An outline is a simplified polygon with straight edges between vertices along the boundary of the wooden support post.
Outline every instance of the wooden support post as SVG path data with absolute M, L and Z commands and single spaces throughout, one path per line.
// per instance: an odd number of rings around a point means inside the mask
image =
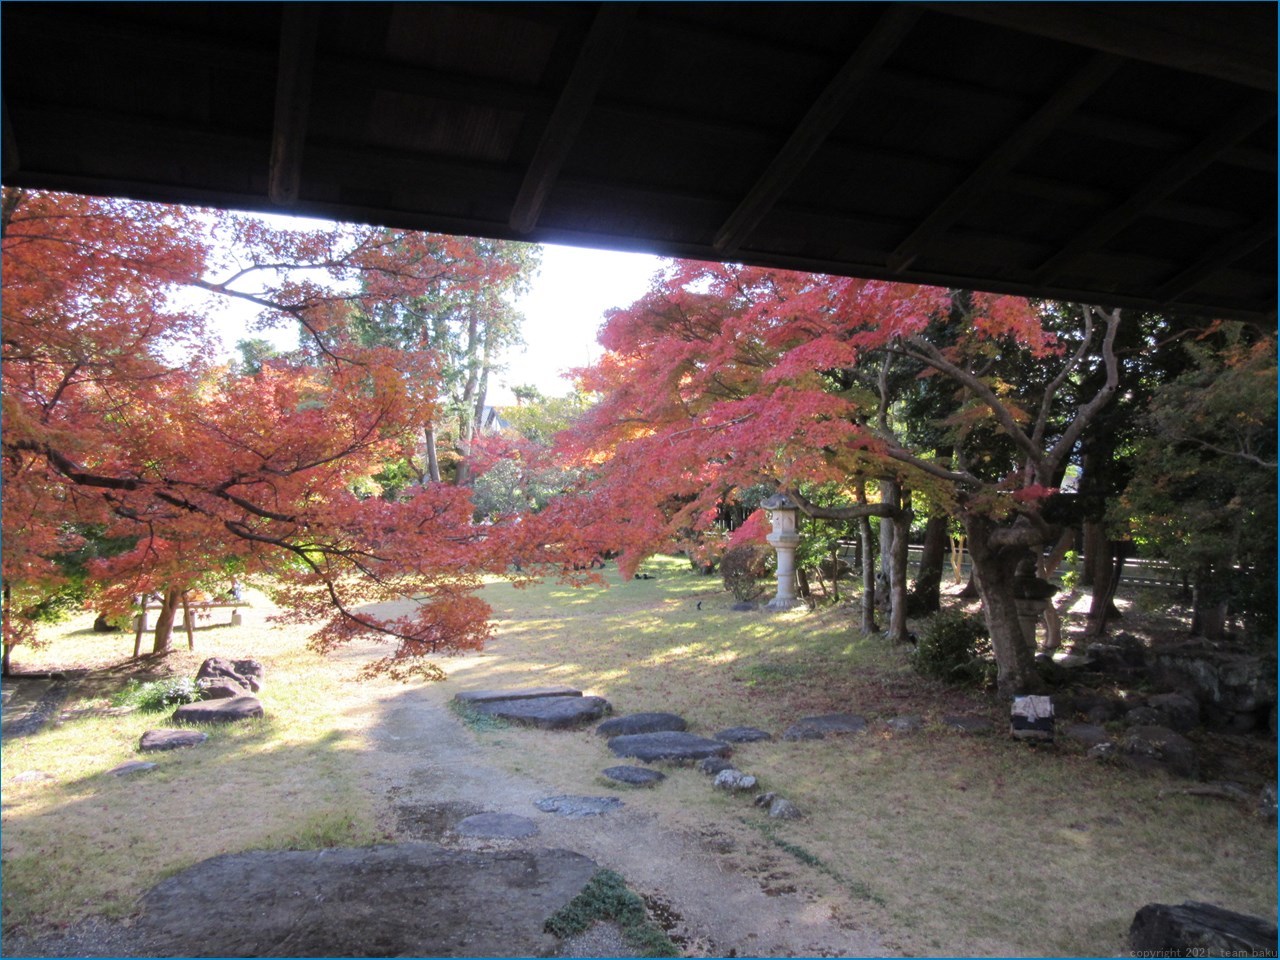
M 140 599 L 140 607 L 139 612 L 136 618 L 136 632 L 133 659 L 139 659 L 142 637 L 147 625 L 147 595 L 142 595 Z
M 189 606 L 187 594 L 184 590 L 182 597 L 182 601 L 186 631 L 188 640 L 189 650 L 194 650 L 193 623 L 193 616 Z

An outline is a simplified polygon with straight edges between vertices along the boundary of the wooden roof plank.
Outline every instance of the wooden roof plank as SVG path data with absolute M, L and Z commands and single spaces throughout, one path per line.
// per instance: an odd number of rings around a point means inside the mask
M 310 102 L 314 60 L 317 40 L 317 23 L 315 11 L 307 3 L 283 5 L 274 123 L 271 138 L 271 152 L 268 176 L 268 197 L 274 204 L 285 206 L 298 200 Z
M 1223 154 L 1277 114 L 1274 102 L 1259 101 L 1239 109 L 1190 150 L 1146 179 L 1144 185 L 1119 206 L 1104 215 L 1074 237 L 1057 252 L 1037 267 L 1033 274 L 1035 282 L 1050 282 L 1074 259 L 1104 243 Z
M 527 170 L 510 215 L 510 225 L 519 232 L 527 233 L 535 227 L 547 198 L 593 104 L 606 71 L 613 59 L 617 42 L 634 17 L 636 4 L 607 2 L 601 4 L 567 82 L 546 125 L 541 139 Z
M 938 237 L 960 218 L 976 199 L 991 186 L 994 181 L 1012 169 L 1024 156 L 1094 92 L 1119 68 L 1123 60 L 1113 55 L 1101 53 L 1095 55 L 1048 99 L 1030 118 L 988 154 L 987 158 L 904 239 L 888 258 L 888 266 L 897 273 L 905 269 Z
M 722 255 L 732 255 L 744 242 L 846 114 L 852 100 L 862 89 L 869 76 L 884 63 L 914 26 L 920 15 L 920 9 L 909 6 L 892 6 L 881 18 L 834 78 L 816 99 L 787 141 L 755 184 L 717 232 L 713 241 L 713 248 Z
M 1276 237 L 1277 227 L 1274 220 L 1257 225 L 1249 230 L 1232 234 L 1213 247 L 1195 263 L 1178 273 L 1155 291 L 1155 297 L 1162 302 L 1173 303 L 1193 290 L 1206 279 L 1221 270 L 1226 268 L 1270 240 Z

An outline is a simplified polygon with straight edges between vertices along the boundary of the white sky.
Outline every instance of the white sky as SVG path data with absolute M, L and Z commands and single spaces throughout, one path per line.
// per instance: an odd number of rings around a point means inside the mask
M 600 355 L 596 336 L 607 308 L 627 306 L 643 295 L 662 260 L 654 256 L 551 245 L 543 245 L 542 267 L 529 292 L 516 303 L 526 318 L 522 329 L 526 347 L 513 350 L 504 359 L 506 368 L 491 379 L 488 403 L 498 406 L 514 404 L 513 386 L 532 384 L 546 396 L 567 395 L 572 384 L 560 375 L 568 369 L 586 365 Z M 296 332 L 293 328 L 264 332 L 249 332 L 253 311 L 242 304 L 232 303 L 212 312 L 213 325 L 222 337 L 225 355 L 233 357 L 237 340 L 258 336 L 275 341 L 283 350 L 297 346 Z

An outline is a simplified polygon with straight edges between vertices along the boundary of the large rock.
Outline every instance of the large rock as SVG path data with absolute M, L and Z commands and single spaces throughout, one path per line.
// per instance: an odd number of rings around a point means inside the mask
M 1180 905 L 1152 904 L 1143 907 L 1136 914 L 1130 928 L 1129 941 L 1134 956 L 1163 957 L 1254 957 L 1277 956 L 1277 926 L 1268 920 L 1238 913 L 1208 904 L 1188 901 Z
M 616 756 L 636 758 L 646 762 L 663 761 L 695 761 L 710 757 L 728 757 L 733 749 L 728 743 L 696 736 L 688 733 L 668 731 L 654 733 L 619 736 L 608 740 L 608 747 Z
M 596 729 L 597 734 L 608 737 L 668 731 L 681 732 L 687 730 L 687 722 L 681 717 L 672 713 L 656 712 L 645 712 L 611 718 L 601 723 Z
M 226 699 L 203 701 L 183 705 L 177 708 L 171 719 L 178 724 L 225 723 L 242 721 L 263 716 L 264 712 L 261 702 L 253 696 L 243 695 Z
M 1204 709 L 1204 719 L 1214 727 L 1245 732 L 1266 721 L 1267 713 L 1277 701 L 1275 657 L 1228 652 L 1200 646 L 1191 646 L 1161 651 L 1152 658 L 1151 671 L 1153 679 L 1168 686 L 1192 691 Z
M 1165 727 L 1152 725 L 1135 727 L 1127 731 L 1122 742 L 1122 749 L 1131 761 L 1136 761 L 1139 766 L 1159 766 L 1178 776 L 1192 778 L 1198 774 L 1198 763 L 1193 745 L 1183 736 Z
M 1195 700 L 1178 692 L 1151 696 L 1148 701 L 1149 707 L 1157 711 L 1162 719 L 1162 724 L 1179 733 L 1186 733 L 1199 726 L 1200 716 L 1200 704 Z
M 479 714 L 500 718 L 513 723 L 545 729 L 566 729 L 582 725 L 599 719 L 611 710 L 609 703 L 601 697 L 573 696 L 566 695 L 530 698 L 480 701 L 469 704 L 469 709 Z
M 148 730 L 142 734 L 139 744 L 139 750 L 145 752 L 166 751 L 194 746 L 205 742 L 208 738 L 208 734 L 200 731 L 164 729 Z
M 867 725 L 865 719 L 859 716 L 850 714 L 832 714 L 804 718 L 791 725 L 782 735 L 782 740 L 789 741 L 823 739 L 831 735 L 858 733 L 865 732 Z
M 582 696 L 581 691 L 565 686 L 550 686 L 520 689 L 461 691 L 454 696 L 454 701 L 465 704 L 471 704 L 484 702 L 570 696 L 578 697 Z
M 257 661 L 248 659 L 236 661 L 218 657 L 205 659 L 198 670 L 195 678 L 198 686 L 212 691 L 227 688 L 240 691 L 229 695 L 221 692 L 206 694 L 205 699 L 222 698 L 257 692 L 261 689 L 261 684 L 264 671 L 262 665 Z
M 158 955 L 201 957 L 394 957 L 550 956 L 558 942 L 543 930 L 544 921 L 580 893 L 598 867 L 588 858 L 567 850 L 526 850 L 479 853 L 444 849 L 435 844 L 417 843 L 363 848 L 308 851 L 261 851 L 217 856 L 160 882 L 143 897 L 137 926 Z

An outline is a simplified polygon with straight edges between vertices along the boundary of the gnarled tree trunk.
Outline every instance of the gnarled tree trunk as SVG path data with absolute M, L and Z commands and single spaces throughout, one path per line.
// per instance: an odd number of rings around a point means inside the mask
M 182 601 L 183 591 L 175 588 L 166 588 L 164 595 L 162 605 L 158 615 L 154 636 L 153 653 L 158 654 L 167 653 L 171 646 L 172 633 L 177 611 L 181 605 Z
M 975 578 L 982 601 L 984 614 L 998 664 L 998 695 L 1005 698 L 1039 692 L 1044 686 L 1036 668 L 1034 658 L 1034 645 L 1027 641 L 1020 623 L 1014 589 L 1015 573 L 1019 563 L 1026 555 L 1027 544 L 998 545 L 995 535 L 1001 531 L 994 522 L 984 516 L 971 514 L 964 517 Z
M 924 614 L 937 612 L 940 608 L 940 588 L 947 547 L 949 543 L 948 531 L 949 519 L 946 514 L 940 513 L 929 516 L 926 526 L 919 570 L 913 592 L 917 608 Z

